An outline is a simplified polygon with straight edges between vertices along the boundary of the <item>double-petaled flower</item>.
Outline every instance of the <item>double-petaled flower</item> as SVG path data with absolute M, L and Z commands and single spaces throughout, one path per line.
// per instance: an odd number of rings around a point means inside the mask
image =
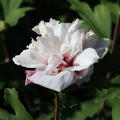
M 31 30 L 35 31 L 35 32 L 40 35 L 36 38 L 36 41 L 32 40 L 32 42 L 21 54 L 14 57 L 13 60 L 15 64 L 20 65 L 27 68 L 35 68 L 35 70 L 27 70 L 26 73 L 26 79 L 25 84 L 34 83 L 59 92 L 71 85 L 76 83 L 79 84 L 88 81 L 93 71 L 93 64 L 97 62 L 99 58 L 100 59 L 103 58 L 106 53 L 107 53 L 109 44 L 108 40 L 100 38 L 97 36 L 95 34 L 92 30 L 84 29 L 80 29 L 81 21 L 77 19 L 72 23 L 60 23 L 60 22 L 53 19 L 49 19 L 51 20 L 48 22 L 41 21 L 41 22 Z

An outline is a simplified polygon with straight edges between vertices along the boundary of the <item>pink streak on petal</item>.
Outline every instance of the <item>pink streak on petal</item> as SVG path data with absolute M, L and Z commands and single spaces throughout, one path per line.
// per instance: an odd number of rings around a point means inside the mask
M 75 72 L 76 76 L 76 84 L 79 85 L 80 85 L 81 79 L 85 77 L 87 75 L 88 71 L 88 69 L 80 71 L 77 71 Z
M 27 70 L 25 71 L 26 75 L 25 85 L 27 85 L 33 82 L 28 78 L 30 77 L 38 71 L 36 70 Z

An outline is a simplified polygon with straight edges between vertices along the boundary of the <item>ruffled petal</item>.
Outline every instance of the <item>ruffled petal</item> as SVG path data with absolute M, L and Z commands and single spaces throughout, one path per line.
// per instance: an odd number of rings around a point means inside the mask
M 83 48 L 83 45 L 84 33 L 83 31 L 78 30 L 74 32 L 71 37 L 71 50 L 68 60 L 70 60 L 74 57 L 79 53 L 82 52 Z
M 60 22 L 56 20 L 51 18 L 49 22 L 47 22 L 41 21 L 37 26 L 33 27 L 33 29 L 32 30 L 38 34 L 42 35 L 43 36 L 47 36 L 45 35 L 50 36 L 57 36 L 61 42 L 62 41 L 63 41 L 68 29 L 71 24 L 69 23 L 60 23 Z
M 65 44 L 70 44 L 71 42 L 71 37 L 74 32 L 79 30 L 79 28 L 82 22 L 78 19 L 76 19 L 70 26 L 67 31 L 64 41 Z
M 77 20 L 73 22 L 69 28 L 65 38 L 64 42 L 61 47 L 61 53 L 67 55 L 68 59 L 69 62 L 73 57 L 75 57 L 77 53 L 82 51 L 83 47 L 83 43 L 82 43 L 84 39 L 84 33 L 85 35 L 84 31 L 85 32 L 84 30 L 79 30 L 79 28 L 82 22 L 81 21 L 77 19 Z
M 44 21 L 41 21 L 39 24 L 32 28 L 33 31 L 40 35 L 44 36 L 48 33 L 47 26 L 46 26 Z
M 53 54 L 49 57 L 48 61 L 48 65 L 44 72 L 45 73 L 51 74 L 55 74 L 58 73 L 57 67 L 61 64 L 66 65 L 66 64 L 63 60 L 63 56 L 60 54 Z
M 41 67 L 41 65 L 45 66 L 49 63 L 47 62 L 50 55 L 57 51 L 57 49 L 59 49 L 59 45 L 58 43 L 58 48 L 56 46 L 57 42 L 56 44 L 57 41 L 56 38 L 52 37 L 53 38 L 43 37 L 45 38 L 41 37 L 39 37 L 38 36 L 37 41 L 32 40 L 32 42 L 28 47 L 27 45 L 28 49 L 24 50 L 21 54 L 14 57 L 13 60 L 17 65 L 20 65 L 24 67 L 33 68 L 37 68 Z M 50 41 L 48 40 L 53 39 Z
M 82 53 L 77 56 L 74 62 L 74 65 L 72 67 L 66 68 L 72 71 L 79 71 L 84 70 L 88 68 L 92 65 L 98 61 L 99 57 L 95 49 L 91 48 L 86 48 L 88 49 L 85 49 Z
M 42 57 L 46 56 L 48 60 L 48 57 L 52 54 L 60 51 L 60 48 L 61 44 L 58 38 L 54 36 L 50 37 L 49 36 L 45 36 L 43 37 L 37 37 L 37 40 L 39 48 L 42 53 L 41 55 Z
M 109 39 L 104 38 L 100 38 L 92 31 L 90 31 L 86 34 L 85 39 L 83 43 L 83 47 L 84 49 L 92 47 L 91 48 L 97 49 L 96 50 L 100 58 L 102 58 L 107 54 L 110 43 L 109 45 Z
M 63 42 L 66 35 L 68 31 L 68 29 L 70 27 L 71 23 L 61 23 L 58 21 L 54 19 L 51 18 L 49 22 L 46 22 L 46 26 L 47 26 L 47 28 L 49 28 L 49 34 L 51 32 L 51 35 L 57 36 L 61 42 Z M 51 31 L 52 31 L 52 32 Z
M 78 29 L 79 29 L 80 25 L 84 22 L 82 21 L 81 21 L 78 19 L 76 19 L 71 25 L 68 30 L 69 33 L 71 33 Z
M 46 67 L 46 65 L 41 63 L 40 62 L 38 59 L 34 59 L 31 55 L 31 53 L 29 49 L 25 50 L 24 50 L 21 54 L 14 57 L 13 58 L 14 63 L 18 65 L 20 65 L 24 67 L 31 68 L 38 68 L 45 69 Z
M 15 64 L 23 66 L 23 67 L 32 68 L 46 67 L 46 66 L 48 63 L 48 58 L 54 53 L 59 52 L 60 48 L 60 44 L 58 39 L 55 36 L 51 37 L 46 36 L 44 37 L 37 37 L 37 41 L 32 40 L 32 42 L 28 47 L 27 45 L 28 49 L 24 50 L 21 54 L 14 57 L 13 60 L 15 63 Z
M 37 71 L 37 72 L 33 74 L 34 75 L 28 77 L 28 75 L 26 79 L 26 80 L 30 82 L 30 81 L 35 84 L 37 84 L 44 87 L 48 88 L 52 90 L 54 90 L 59 92 L 63 90 L 69 86 L 75 83 L 76 82 L 74 78 L 74 72 L 69 71 L 65 71 L 61 72 L 58 74 L 53 76 L 51 75 L 47 75 L 40 71 Z

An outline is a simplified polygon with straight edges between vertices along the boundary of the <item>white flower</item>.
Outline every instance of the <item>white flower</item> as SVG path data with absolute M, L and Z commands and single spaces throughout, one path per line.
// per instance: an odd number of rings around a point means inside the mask
M 99 38 L 99 37 L 95 35 L 95 33 L 90 30 L 86 29 L 79 29 L 79 28 L 81 24 L 83 22 L 77 19 L 72 23 L 60 23 L 60 22 L 53 19 L 49 19 L 51 20 L 48 22 L 41 21 L 39 24 L 32 29 L 34 31 L 41 36 L 37 37 L 35 42 L 33 39 L 32 42 L 21 54 L 14 57 L 13 60 L 15 64 L 20 65 L 27 68 L 35 68 L 35 70 L 27 71 L 26 72 L 26 80 L 25 84 L 34 83 L 59 92 L 71 85 L 76 83 L 79 84 L 88 81 L 93 71 L 93 64 L 97 62 L 99 58 L 103 58 L 106 53 L 107 53 L 109 44 L 108 40 Z

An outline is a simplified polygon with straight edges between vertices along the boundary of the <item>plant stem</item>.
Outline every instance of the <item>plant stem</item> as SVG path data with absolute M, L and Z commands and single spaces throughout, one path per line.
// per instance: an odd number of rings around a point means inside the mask
M 110 54 L 114 54 L 113 53 L 115 50 L 118 40 L 118 38 L 120 30 L 120 11 L 118 14 L 118 18 L 116 22 L 115 30 L 114 31 L 112 45 L 110 50 Z
M 60 108 L 60 97 L 58 92 L 55 92 L 55 109 L 54 116 L 54 120 L 59 120 L 59 116 Z
M 114 31 L 112 43 L 110 51 L 109 51 L 111 55 L 113 54 L 116 48 L 116 46 L 118 42 L 118 38 L 120 31 L 120 11 L 118 14 L 118 18 L 116 22 L 115 30 Z M 111 78 L 111 73 L 107 73 L 106 78 L 109 79 Z

